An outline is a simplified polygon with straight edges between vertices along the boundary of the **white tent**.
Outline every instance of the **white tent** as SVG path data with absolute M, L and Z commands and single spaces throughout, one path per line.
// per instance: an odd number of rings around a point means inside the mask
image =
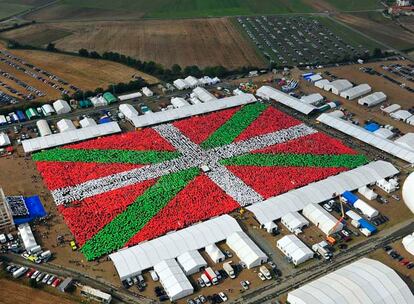
M 177 300 L 192 294 L 194 289 L 190 282 L 178 264 L 174 259 L 169 259 L 161 262 L 155 265 L 154 268 L 155 272 L 158 274 L 160 282 L 164 288 L 167 294 L 171 301 Z
M 68 103 L 64 100 L 58 100 L 53 103 L 53 107 L 56 113 L 59 114 L 65 114 L 71 112 L 71 108 Z
M 406 121 L 405 121 L 407 124 L 414 125 L 414 115 L 406 119 Z
M 40 136 L 43 136 L 41 137 L 52 135 L 52 132 L 49 125 L 47 121 L 43 119 L 36 121 L 36 125 L 39 131 Z
M 206 261 L 204 259 L 201 255 L 197 250 L 193 250 L 184 253 L 178 256 L 177 259 L 178 263 L 180 264 L 186 275 L 191 275 L 195 273 L 199 272 L 202 267 L 206 267 L 207 265 Z
M 148 87 L 144 87 L 143 89 L 142 87 L 142 92 L 145 96 L 150 97 L 154 95 L 154 94 Z
M 293 233 L 297 231 L 302 230 L 304 227 L 309 226 L 309 221 L 305 219 L 302 215 L 297 212 L 290 212 L 281 217 L 281 222 L 289 231 Z
M 405 121 L 411 117 L 412 117 L 412 115 L 409 111 L 405 110 L 397 110 L 397 111 L 390 113 L 390 115 L 393 119 L 401 121 Z
M 7 120 L 5 116 L 6 115 L 0 115 L 0 126 L 6 124 L 7 124 Z
M 286 235 L 277 241 L 276 245 L 278 249 L 279 249 L 291 260 L 294 265 L 298 265 L 312 258 L 313 258 L 314 254 L 311 249 L 310 249 L 295 235 Z
M 191 96 L 189 100 L 192 105 L 200 104 L 203 102 L 195 96 Z
M 379 137 L 386 139 L 389 139 L 395 136 L 395 134 L 390 130 L 382 127 L 373 132 L 372 133 Z
M 189 84 L 182 79 L 178 79 L 173 82 L 173 83 L 175 87 L 179 90 L 183 90 L 189 88 Z
M 316 226 L 323 232 L 327 235 L 337 232 L 343 229 L 343 225 L 340 221 L 339 223 L 338 220 L 319 205 L 317 204 L 309 204 L 303 208 L 303 215 L 307 218 Z
M 321 75 L 319 74 L 315 74 L 311 76 L 308 79 L 309 82 L 314 83 L 319 81 L 323 79 Z
M 359 99 L 358 102 L 361 106 L 362 105 L 369 107 L 372 107 L 377 105 L 385 101 L 387 98 L 386 94 L 385 94 L 382 92 L 374 92 L 374 93 Z
M 334 94 L 338 95 L 342 92 L 347 90 L 353 87 L 352 83 L 347 80 L 343 79 L 338 79 L 324 85 L 324 90 L 332 92 Z
M 33 248 L 37 246 L 39 246 L 38 245 L 34 237 L 33 233 L 29 224 L 27 223 L 23 223 L 25 224 L 20 224 L 18 227 L 18 231 L 21 238 L 23 242 L 23 244 L 26 250 L 29 251 Z
M 190 106 L 190 102 L 189 104 L 184 98 L 178 97 L 174 97 L 172 98 L 171 99 L 171 103 L 175 109 L 181 108 L 183 107 Z
M 71 120 L 67 119 L 63 119 L 57 122 L 57 127 L 61 133 L 66 132 L 73 130 L 77 129 L 76 128 Z
M 194 88 L 199 85 L 199 83 L 198 79 L 192 76 L 189 76 L 184 79 L 184 81 L 188 84 L 190 88 Z
M 288 294 L 287 301 L 291 304 L 383 304 L 409 304 L 414 303 L 414 296 L 407 285 L 393 269 L 378 261 L 366 258 L 363 258 L 348 265 L 323 276 L 292 291 Z
M 399 104 L 393 104 L 389 106 L 381 109 L 384 112 L 388 114 L 392 113 L 402 108 L 401 107 Z
M 341 92 L 340 95 L 342 97 L 349 100 L 353 100 L 366 94 L 370 93 L 372 89 L 368 84 L 360 84 L 360 85 L 353 87 L 347 90 Z
M 142 94 L 140 92 L 137 92 L 133 93 L 127 94 L 119 96 L 118 95 L 118 99 L 121 101 L 124 101 L 134 99 L 141 97 L 142 97 Z
M 84 117 L 83 119 L 79 121 L 80 124 L 82 128 L 88 128 L 86 127 L 96 126 L 97 124 L 95 120 L 89 117 Z
M 377 198 L 378 196 L 378 195 L 375 191 L 371 189 L 366 186 L 365 186 L 358 188 L 358 193 L 359 193 L 369 200 L 373 200 Z
M 274 100 L 291 108 L 306 115 L 308 115 L 316 109 L 314 106 L 303 103 L 300 99 L 296 98 L 274 88 L 269 86 L 263 86 L 257 90 L 256 95 L 266 100 L 270 100 L 270 99 Z
M 358 199 L 353 205 L 354 208 L 359 209 L 362 213 L 364 215 L 369 219 L 371 219 L 374 217 L 379 215 L 379 211 L 372 207 L 364 201 L 360 199 Z
M 44 104 L 41 108 L 44 115 L 45 116 L 49 116 L 56 112 L 55 111 L 53 107 L 49 104 Z
M 410 149 L 414 151 L 414 133 L 408 133 L 393 141 L 396 143 L 406 148 Z
M 215 263 L 219 263 L 223 261 L 224 261 L 225 257 L 222 251 L 214 244 L 210 244 L 205 247 L 206 254 L 207 253 L 211 260 Z
M 316 93 L 301 97 L 300 100 L 304 103 L 312 105 L 313 104 L 320 102 L 324 100 L 324 98 L 321 94 L 317 93 Z
M 107 101 L 103 96 L 97 96 L 89 98 L 94 107 L 106 106 L 108 102 Z
M 318 121 L 323 123 L 331 127 L 351 136 L 356 138 L 361 141 L 371 145 L 379 149 L 397 157 L 410 163 L 414 163 L 414 151 L 403 147 L 397 144 L 390 140 L 388 140 L 377 135 L 351 123 L 342 119 L 332 116 L 329 114 L 324 113 L 317 118 Z
M 402 193 L 403 200 L 406 206 L 410 209 L 413 214 L 414 212 L 414 194 L 412 190 L 413 188 L 414 190 L 414 173 L 411 173 L 406 179 L 403 186 Z
M 0 147 L 2 147 L 7 146 L 11 144 L 10 140 L 7 134 L 3 133 L 0 133 Z
M 252 205 L 246 208 L 254 214 L 261 225 L 265 225 L 278 219 L 290 212 L 302 210 L 308 204 L 314 204 L 323 202 L 346 191 L 352 191 L 369 184 L 374 183 L 378 180 L 396 175 L 399 172 L 391 163 L 383 161 L 376 161 L 368 164 L 328 178 L 288 192 L 275 197 L 270 198 L 258 204 Z
M 210 245 L 223 241 L 234 232 L 242 230 L 235 219 L 228 215 L 223 215 L 188 227 L 165 235 L 160 237 L 119 251 L 110 255 L 110 258 L 113 262 L 121 280 L 140 274 L 143 270 L 149 269 L 160 262 L 167 259 L 173 259 L 189 251 L 205 248 L 207 253 L 208 247 L 218 247 Z M 221 261 L 224 260 L 224 256 L 221 252 Z
M 139 115 L 138 111 L 131 105 L 129 104 L 121 104 L 119 107 L 119 111 L 127 118 L 125 119 L 131 120 Z
M 323 80 L 320 80 L 314 83 L 315 86 L 321 89 L 322 89 L 326 86 L 324 85 L 328 85 L 330 82 L 330 81 L 326 79 L 321 79 Z
M 218 99 L 214 96 L 214 95 L 204 88 L 200 87 L 196 87 L 193 91 L 193 95 L 194 93 L 197 97 L 199 99 L 203 102 L 208 102 L 213 101 Z
M 403 238 L 402 243 L 404 247 L 410 254 L 414 256 L 414 232 L 413 234 L 407 235 L 407 236 Z
M 249 269 L 260 265 L 267 261 L 268 257 L 266 255 L 247 235 L 247 234 L 241 231 L 234 232 L 234 233 L 228 237 L 226 242 L 228 246 L 232 249 L 242 262 L 246 264 Z

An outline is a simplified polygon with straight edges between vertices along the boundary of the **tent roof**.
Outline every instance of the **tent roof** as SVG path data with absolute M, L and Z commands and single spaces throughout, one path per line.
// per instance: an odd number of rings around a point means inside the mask
M 320 203 L 332 198 L 334 193 L 339 194 L 347 190 L 352 191 L 381 179 L 395 175 L 399 172 L 392 164 L 384 161 L 376 161 L 354 169 L 305 186 L 266 200 L 260 203 L 247 207 L 249 211 L 253 212 L 259 223 L 264 225 L 270 222 L 278 219 L 290 212 L 302 210 L 307 204 L 314 203 Z
M 295 211 L 285 214 L 285 215 L 281 217 L 282 222 L 286 223 L 291 227 L 299 227 L 305 225 L 309 225 L 309 221 L 304 217 L 302 215 Z
M 7 134 L 3 133 L 0 133 L 0 147 L 7 146 L 11 144 L 10 140 Z
M 364 304 L 368 303 L 377 304 L 385 303 L 394 304 L 405 304 L 414 303 L 414 296 L 407 285 L 398 275 L 394 270 L 378 261 L 366 258 L 362 259 L 328 274 L 289 293 L 287 300 L 291 303 L 316 304 Z
M 217 99 L 214 95 L 204 88 L 200 87 L 196 87 L 193 91 L 193 92 L 197 97 L 199 99 L 203 102 L 208 102 L 212 101 L 217 100 Z
M 414 163 L 414 152 L 409 149 L 402 147 L 390 140 L 383 138 L 372 133 L 362 128 L 342 119 L 324 113 L 317 118 L 317 120 L 323 123 L 348 135 L 356 138 L 361 141 L 373 146 L 405 161 L 410 163 Z
M 132 122 L 136 128 L 139 128 L 159 124 L 184 118 L 229 108 L 231 108 L 246 104 L 252 103 L 258 100 L 251 94 L 242 94 L 244 95 L 233 96 L 219 99 L 214 102 L 205 103 L 188 106 L 182 108 L 167 110 L 168 111 L 150 113 L 146 115 L 142 115 L 133 119 Z
M 64 145 L 102 136 L 122 132 L 117 122 L 109 122 L 111 123 L 102 124 L 85 128 L 77 129 L 68 131 L 64 133 L 52 134 L 46 137 L 39 137 L 27 140 L 22 141 L 23 148 L 25 153 L 28 153 L 50 148 Z
M 250 268 L 249 266 L 255 263 L 259 260 L 263 260 L 263 259 L 267 260 L 267 256 L 249 237 L 245 232 L 241 231 L 237 231 L 232 234 L 228 237 L 226 242 L 229 247 L 233 250 L 240 259 L 242 261 Z
M 407 236 L 403 238 L 402 243 L 404 247 L 410 254 L 414 256 L 414 232 L 413 234 L 407 235 Z
M 382 102 L 386 100 L 387 96 L 382 92 L 374 92 L 374 93 L 359 99 L 358 102 L 360 104 L 366 104 L 369 106 L 373 106 Z
M 318 204 L 309 204 L 304 207 L 303 212 L 304 216 L 308 218 L 313 224 L 317 225 L 319 229 L 327 235 L 331 234 L 334 227 L 337 226 L 337 229 L 342 229 L 343 225 L 341 225 L 335 217 L 329 213 Z
M 167 294 L 171 300 L 175 300 L 185 296 L 193 292 L 193 287 L 188 279 L 178 264 L 174 259 L 168 259 L 154 265 L 154 269 L 158 275 L 161 282 Z
M 398 110 L 390 114 L 390 116 L 396 119 L 402 120 L 404 121 L 411 117 L 412 115 L 409 111 L 405 110 Z
M 297 261 L 298 261 L 306 257 L 313 256 L 313 254 L 312 250 L 305 245 L 296 235 L 286 235 L 277 241 L 278 246 L 282 248 L 286 251 L 288 256 Z
M 347 96 L 354 97 L 358 97 L 370 92 L 372 87 L 367 84 L 360 84 L 360 85 L 353 87 L 342 92 L 341 91 L 341 96 Z
M 160 237 L 119 251 L 110 255 L 110 257 L 114 264 L 117 270 L 121 280 L 139 274 L 144 270 L 152 267 L 158 263 L 166 259 L 173 259 L 186 252 L 203 248 L 210 244 L 213 244 L 224 240 L 235 231 L 242 231 L 236 220 L 228 215 L 224 215 L 209 220 Z
M 382 111 L 389 114 L 398 110 L 402 108 L 401 107 L 399 104 L 393 104 L 387 107 L 382 109 Z
M 393 141 L 396 143 L 410 149 L 414 151 L 414 133 L 408 133 Z
M 272 87 L 268 86 L 263 86 L 257 90 L 256 95 L 263 98 L 268 99 L 272 99 L 298 111 L 306 115 L 308 115 L 315 110 L 315 107 L 304 103 L 299 99 L 289 95 Z
M 334 88 L 339 92 L 341 92 L 349 89 L 353 87 L 352 83 L 345 79 L 337 79 L 325 85 L 324 88 L 326 90 L 330 90 L 328 89 Z
M 186 273 L 190 272 L 195 269 L 199 269 L 203 267 L 207 266 L 207 264 L 203 257 L 201 255 L 197 250 L 193 250 L 184 253 L 178 256 L 177 259 L 178 262 Z
M 18 230 L 19 232 L 25 248 L 26 250 L 30 250 L 30 249 L 35 247 L 38 245 L 34 237 L 33 233 L 29 224 L 27 223 L 26 223 L 18 226 Z

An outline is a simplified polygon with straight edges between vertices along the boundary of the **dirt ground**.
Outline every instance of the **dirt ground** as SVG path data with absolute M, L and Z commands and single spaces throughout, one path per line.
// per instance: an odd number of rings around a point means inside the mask
M 132 22 L 98 22 L 90 23 L 84 22 L 58 23 L 35 25 L 7 33 L 8 38 L 24 38 L 30 32 L 37 35 L 39 31 L 44 31 L 46 26 L 51 29 L 74 32 L 73 34 L 55 41 L 57 48 L 77 52 L 81 47 L 90 50 L 95 50 L 101 53 L 105 51 L 115 51 L 141 60 L 157 62 L 169 67 L 176 63 L 184 67 L 190 65 L 197 65 L 201 67 L 220 65 L 230 68 L 245 66 L 264 66 L 264 61 L 257 53 L 249 41 L 245 39 L 229 18 L 213 18 L 211 19 L 176 20 L 149 20 Z
M 23 59 L 27 62 L 39 67 L 51 73 L 84 90 L 93 90 L 99 87 L 106 88 L 110 83 L 129 82 L 134 75 L 139 76 L 147 80 L 150 84 L 157 83 L 159 80 L 154 77 L 123 65 L 108 61 L 90 59 L 67 55 L 40 51 L 26 50 L 9 50 L 7 51 Z M 0 63 L 0 69 L 6 71 L 32 86 L 48 94 L 44 97 L 38 98 L 40 100 L 53 100 L 61 97 L 61 92 L 52 88 L 48 85 L 23 73 L 4 63 Z M 26 92 L 22 87 L 18 86 L 12 81 L 8 80 L 4 77 L 0 77 L 1 80 L 22 92 Z M 5 49 L 4 45 L 0 44 L 0 48 Z M 6 89 L 2 89 L 5 93 L 9 93 Z
M 396 76 L 383 70 L 379 65 L 395 63 L 407 64 L 409 61 L 388 61 L 386 62 L 379 62 L 360 65 L 351 65 L 325 69 L 318 70 L 318 72 L 322 72 L 326 70 L 330 72 L 338 77 L 347 79 L 357 84 L 368 83 L 372 88 L 373 92 L 378 91 L 382 91 L 386 94 L 388 98 L 384 105 L 387 103 L 390 104 L 397 103 L 401 105 L 403 109 L 411 108 L 414 104 L 413 102 L 414 94 L 379 76 L 370 75 L 359 70 L 362 66 L 375 68 L 379 72 L 386 74 L 394 79 L 401 80 Z M 400 129 L 403 133 L 414 132 L 414 127 L 403 122 L 397 121 L 386 115 L 380 110 L 380 105 L 368 109 L 358 104 L 356 100 L 350 101 L 346 100 L 341 97 L 320 89 L 305 81 L 301 80 L 299 90 L 306 94 L 317 93 L 321 94 L 330 100 L 338 100 L 342 103 L 342 107 L 355 114 L 355 116 L 362 124 L 365 120 L 374 119 L 378 122 L 385 125 L 390 124 Z M 304 73 L 303 71 L 295 70 L 291 73 L 295 79 L 300 79 L 300 75 Z
M 2 304 L 29 303 L 34 304 L 47 304 L 51 303 L 68 304 L 78 303 L 68 299 L 61 296 L 58 296 L 42 290 L 40 289 L 34 289 L 28 286 L 23 285 L 17 281 L 13 281 L 5 279 L 0 279 L 0 295 L 1 293 L 0 302 Z
M 372 18 L 368 15 L 360 14 L 339 14 L 334 17 L 344 23 L 386 44 L 399 49 L 407 49 L 413 47 L 414 33 L 405 30 L 392 21 L 381 17 L 383 15 L 376 15 L 376 17 Z

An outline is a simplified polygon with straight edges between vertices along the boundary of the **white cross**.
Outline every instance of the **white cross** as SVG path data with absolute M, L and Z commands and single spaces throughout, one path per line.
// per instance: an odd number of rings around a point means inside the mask
M 51 191 L 57 205 L 68 203 L 97 195 L 113 190 L 132 185 L 172 173 L 196 167 L 207 165 L 210 171 L 205 174 L 222 189 L 226 193 L 234 199 L 242 206 L 249 205 L 263 200 L 263 197 L 236 176 L 220 163 L 221 160 L 237 156 L 257 150 L 312 134 L 318 132 L 305 124 L 297 125 L 289 128 L 251 138 L 219 147 L 205 150 L 193 142 L 175 127 L 171 124 L 164 124 L 153 128 L 164 138 L 174 146 L 183 156 L 156 164 L 147 165 L 143 167 L 92 180 L 77 185 Z

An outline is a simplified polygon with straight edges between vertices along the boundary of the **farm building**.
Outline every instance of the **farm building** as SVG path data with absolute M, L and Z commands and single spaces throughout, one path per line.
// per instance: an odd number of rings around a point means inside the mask
M 61 133 L 73 130 L 77 129 L 76 128 L 72 121 L 68 119 L 63 119 L 57 122 L 57 127 Z
M 212 101 L 217 100 L 217 98 L 207 90 L 204 88 L 200 87 L 196 87 L 193 91 L 193 94 L 195 94 L 195 96 L 203 102 L 208 102 Z
M 411 211 L 413 214 L 414 212 L 414 195 L 412 190 L 414 187 L 414 173 L 411 173 L 407 178 L 404 183 L 402 191 L 402 194 L 404 202 Z
M 119 107 L 119 111 L 124 115 L 126 119 L 131 120 L 139 115 L 138 111 L 131 105 L 129 104 L 121 104 Z
M 86 117 L 79 121 L 79 122 L 82 128 L 86 128 L 88 127 L 95 126 L 97 125 L 94 119 L 90 118 L 91 117 Z
M 55 111 L 53 107 L 49 104 L 46 104 L 41 107 L 44 117 L 45 116 L 51 116 L 54 112 L 55 114 Z
M 323 80 L 320 80 L 314 83 L 315 86 L 321 89 L 323 89 L 326 85 L 330 84 L 330 81 L 326 79 L 321 79 Z
M 65 114 L 71 112 L 71 108 L 68 103 L 64 100 L 58 100 L 53 103 L 53 107 L 57 115 L 58 114 Z
M 349 190 L 353 191 L 363 186 L 374 183 L 379 180 L 388 177 L 394 176 L 399 172 L 391 163 L 383 161 L 375 161 L 363 166 L 351 170 L 308 185 L 268 199 L 260 203 L 247 207 L 248 210 L 253 213 L 255 217 L 261 225 L 266 225 L 271 222 L 275 221 L 279 219 L 289 212 L 302 210 L 307 204 L 317 204 L 332 199 L 334 194 L 338 195 L 343 192 Z
M 393 269 L 378 261 L 366 258 L 363 258 L 359 260 L 332 272 L 301 287 L 289 293 L 287 299 L 290 304 L 330 304 L 334 303 L 351 304 L 382 303 L 392 303 L 405 304 L 414 303 L 414 296 L 407 285 Z
M 389 106 L 381 109 L 384 113 L 390 114 L 402 108 L 401 107 L 399 104 L 393 104 Z
M 413 234 L 407 235 L 407 236 L 403 238 L 402 243 L 404 247 L 410 254 L 414 256 L 414 232 Z
M 12 213 L 9 206 L 6 202 L 6 199 L 2 188 L 0 186 L 0 233 L 7 232 L 7 234 L 10 230 L 14 229 L 14 223 Z
M 182 79 L 178 79 L 173 82 L 173 83 L 175 87 L 179 90 L 184 90 L 189 88 L 189 84 L 185 81 Z
M 143 96 L 142 95 L 140 92 L 134 92 L 136 93 L 132 93 L 118 96 L 118 98 L 120 101 L 124 101 L 134 99 L 136 99 Z
M 214 263 L 219 263 L 223 261 L 224 261 L 225 257 L 222 251 L 214 244 L 210 244 L 205 247 L 205 251 L 210 258 Z
M 321 94 L 317 93 L 316 93 L 301 97 L 300 100 L 304 103 L 312 105 L 320 102 L 324 100 L 324 98 Z
M 235 219 L 228 215 L 223 215 L 218 217 L 214 218 L 162 236 L 158 238 L 127 248 L 118 251 L 109 256 L 113 262 L 120 278 L 122 280 L 135 276 L 161 262 L 168 259 L 174 259 L 188 251 L 199 250 L 205 247 L 206 253 L 213 252 L 211 248 L 215 248 L 214 251 L 218 252 L 216 261 L 222 261 L 225 259 L 224 255 L 215 244 L 225 240 L 232 234 L 237 231 L 243 231 Z
M 404 121 L 404 122 L 411 117 L 412 117 L 412 115 L 409 111 L 405 110 L 398 110 L 389 114 L 394 119 L 400 121 Z
M 339 80 L 335 80 L 329 83 L 324 85 L 324 90 L 327 91 L 331 92 L 336 95 L 340 95 L 340 93 L 345 91 L 353 87 L 352 83 L 347 80 L 343 79 L 337 79 Z
M 314 255 L 313 251 L 306 246 L 296 235 L 287 235 L 278 240 L 276 244 L 278 249 L 279 249 L 291 260 L 294 265 L 298 265 L 305 262 L 310 259 L 312 259 Z
M 38 246 L 30 226 L 28 223 L 23 223 L 25 224 L 20 224 L 18 227 L 18 231 L 21 238 L 23 242 L 24 248 L 29 252 Z
M 270 99 L 274 100 L 291 108 L 306 115 L 308 115 L 315 110 L 315 107 L 304 103 L 299 99 L 289 95 L 283 92 L 269 86 L 263 86 L 257 90 L 256 95 L 266 100 L 270 100 Z
M 299 212 L 289 212 L 281 218 L 281 222 L 289 231 L 293 233 L 300 232 L 304 227 L 309 226 L 309 221 L 304 218 Z
M 366 94 L 370 93 L 372 90 L 371 86 L 370 86 L 367 84 L 360 84 L 360 85 L 353 87 L 340 93 L 340 96 L 344 98 L 349 100 L 353 100 Z
M 146 97 L 150 97 L 154 95 L 154 94 L 148 87 L 144 87 L 143 89 L 142 87 L 142 92 Z
M 385 94 L 382 92 L 374 92 L 374 93 L 359 99 L 358 102 L 361 106 L 362 105 L 369 107 L 372 107 L 377 105 L 385 101 L 387 98 L 386 94 Z
M 393 141 L 397 144 L 409 149 L 414 150 L 414 133 L 408 133 Z
M 0 147 L 2 147 L 7 146 L 11 144 L 10 140 L 7 134 L 3 133 L 0 133 Z
M 178 262 L 184 271 L 186 275 L 191 275 L 200 271 L 202 268 L 207 266 L 207 263 L 201 255 L 197 250 L 193 250 L 184 253 L 178 256 L 177 259 Z
M 332 116 L 329 114 L 324 113 L 317 118 L 317 121 L 321 122 L 328 126 L 340 131 L 357 139 L 373 146 L 392 155 L 410 163 L 414 163 L 414 151 L 401 146 L 397 144 L 392 141 L 377 135 L 351 123 L 342 119 Z
M 117 97 L 115 97 L 112 93 L 108 92 L 105 92 L 102 97 L 105 99 L 108 105 L 114 103 L 116 103 L 118 101 Z
M 68 131 L 64 133 L 53 134 L 46 137 L 39 137 L 26 140 L 22 141 L 23 149 L 25 153 L 29 153 L 41 150 L 64 145 L 98 137 L 121 132 L 121 130 L 117 122 L 112 122 L 104 124 L 90 127 L 86 128 L 77 129 Z
M 181 268 L 175 260 L 176 259 L 169 259 L 162 261 L 154 266 L 154 271 L 158 274 L 160 282 L 164 288 L 167 294 L 171 301 L 174 301 L 192 294 L 194 290 L 193 287 Z
M 52 132 L 49 125 L 47 121 L 42 119 L 43 120 L 38 120 L 36 123 L 36 125 L 38 129 L 39 133 L 41 137 L 48 136 L 52 134 Z
M 234 251 L 241 261 L 245 263 L 249 269 L 258 266 L 262 264 L 268 260 L 268 258 L 264 252 L 248 237 L 246 233 L 241 231 L 237 231 L 232 234 L 227 238 L 226 242 L 229 247 Z
M 171 103 L 175 109 L 181 108 L 183 107 L 190 106 L 190 102 L 189 104 L 184 98 L 179 97 L 175 97 L 171 99 Z
M 303 215 L 308 219 L 323 232 L 327 235 L 340 231 L 343 227 L 343 225 L 340 221 L 339 223 L 338 220 L 319 205 L 317 204 L 309 204 L 303 208 Z

